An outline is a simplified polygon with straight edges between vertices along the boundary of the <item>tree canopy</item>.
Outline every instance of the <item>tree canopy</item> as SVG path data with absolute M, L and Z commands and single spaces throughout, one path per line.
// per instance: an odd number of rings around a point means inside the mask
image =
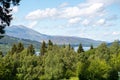
M 75 49 L 70 48 L 70 45 L 59 46 L 57 45 L 52 44 L 52 45 L 53 46 L 49 45 L 43 41 L 43 42 L 40 49 L 41 53 L 38 55 L 35 54 L 35 49 L 33 45 L 28 45 L 28 47 L 26 49 L 22 43 L 14 44 L 11 48 L 9 52 L 5 55 L 4 56 L 1 50 L 0 55 L 0 80 L 118 80 L 118 73 L 120 70 L 120 51 L 114 52 L 117 48 L 118 51 L 120 48 L 118 42 L 117 43 L 115 42 L 110 46 L 109 47 L 105 44 L 107 43 L 103 43 L 96 48 L 89 49 L 88 51 L 82 51 L 78 52 L 73 50 Z M 80 50 L 82 50 L 82 45 L 80 45 Z
M 12 14 L 11 13 L 12 9 L 11 8 L 10 9 L 11 5 L 15 6 L 19 5 L 20 0 L 0 0 L 0 37 L 3 37 L 2 33 L 3 35 L 5 32 L 4 28 L 7 26 L 9 26 L 12 19 Z

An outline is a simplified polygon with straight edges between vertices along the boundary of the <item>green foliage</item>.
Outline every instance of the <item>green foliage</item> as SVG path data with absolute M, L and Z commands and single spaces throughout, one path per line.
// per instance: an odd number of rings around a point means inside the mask
M 17 48 L 16 44 L 13 44 L 12 48 L 11 49 L 11 54 L 13 54 L 17 52 Z
M 94 49 L 93 44 L 92 46 L 91 44 L 90 49 Z
M 52 50 L 53 44 L 53 43 L 50 39 L 48 42 L 48 50 Z
M 20 41 L 17 46 L 17 53 L 19 53 L 24 50 L 24 47 L 22 43 Z
M 113 54 L 114 49 L 115 49 L 119 50 L 120 48 L 117 46 L 113 46 L 112 44 L 109 48 L 105 43 L 103 43 L 99 46 L 97 48 L 91 49 L 87 51 L 79 53 L 75 52 L 74 49 L 72 49 L 70 45 L 61 46 L 55 45 L 49 45 L 47 46 L 45 42 L 43 42 L 41 47 L 41 51 L 45 54 L 39 55 L 35 55 L 34 56 L 35 52 L 33 45 L 29 45 L 29 47 L 28 48 L 24 48 L 22 43 L 19 43 L 16 47 L 16 45 L 13 45 L 13 46 L 9 52 L 5 55 L 4 56 L 0 56 L 0 80 L 118 80 L 118 71 L 120 71 L 120 53 L 118 50 L 118 54 L 116 51 L 116 54 Z M 110 49 L 114 48 L 113 49 L 113 50 Z M 19 50 L 18 52 L 16 51 Z M 12 51 L 12 56 L 11 54 Z M 18 53 L 19 51 L 19 55 Z
M 99 79 L 100 80 L 104 80 L 108 79 L 110 70 L 111 68 L 106 62 L 105 60 L 95 59 L 96 60 L 92 60 L 89 67 L 88 68 L 88 75 L 89 73 L 88 79 L 92 80 L 96 80 Z
M 71 77 L 70 80 L 81 80 L 77 77 Z
M 0 51 L 0 57 L 3 57 L 3 53 L 4 52 Z
M 25 48 L 26 48 L 30 45 L 32 44 L 34 46 L 35 50 L 39 51 L 39 50 L 41 43 L 39 42 L 26 39 L 21 39 L 9 36 L 5 35 L 4 38 L 0 39 L 0 49 L 2 50 L 3 54 L 6 54 L 10 49 L 11 51 L 11 49 L 15 43 L 17 47 L 17 45 L 20 41 L 21 42 L 23 43 Z
M 53 46 L 53 43 L 50 39 L 48 42 L 48 46 Z
M 34 55 L 35 54 L 35 50 L 32 44 L 29 46 L 28 45 L 27 52 L 28 56 L 30 53 L 30 55 Z
M 96 50 L 95 55 L 99 57 L 104 59 L 109 60 L 110 56 L 110 51 L 106 44 L 107 43 L 102 43 L 101 46 L 100 44 Z
M 77 51 L 79 53 L 84 52 L 84 50 L 82 46 L 82 44 L 80 44 Z
M 110 47 L 110 50 L 111 54 L 118 54 L 120 52 L 120 48 L 119 41 L 115 40 L 117 41 L 114 41 Z
M 46 45 L 45 41 L 43 41 L 40 48 L 40 55 L 44 55 L 46 51 Z

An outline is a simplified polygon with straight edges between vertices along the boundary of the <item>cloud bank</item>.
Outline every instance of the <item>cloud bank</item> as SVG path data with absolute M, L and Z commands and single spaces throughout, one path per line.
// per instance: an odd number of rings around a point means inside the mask
M 108 13 L 106 9 L 109 6 L 116 3 L 120 3 L 120 1 L 118 0 L 86 0 L 86 1 L 75 6 L 70 6 L 69 8 L 68 3 L 64 3 L 59 6 L 61 7 L 55 8 L 47 8 L 42 10 L 40 9 L 33 11 L 27 14 L 27 16 L 25 18 L 28 20 L 36 20 L 51 19 L 49 20 L 54 19 L 62 19 L 67 20 L 68 24 L 80 24 L 84 26 L 99 26 L 110 25 L 106 23 L 111 19 L 105 19 L 105 16 L 109 14 Z M 110 16 L 113 19 L 117 17 L 115 16 L 112 17 Z

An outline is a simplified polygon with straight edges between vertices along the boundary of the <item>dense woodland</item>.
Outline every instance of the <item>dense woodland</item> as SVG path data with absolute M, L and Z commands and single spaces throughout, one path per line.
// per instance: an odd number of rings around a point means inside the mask
M 118 80 L 118 73 L 120 70 L 120 46 L 118 41 L 115 41 L 111 46 L 107 46 L 106 43 L 103 43 L 96 48 L 94 48 L 91 44 L 91 48 L 87 51 L 84 51 L 84 50 L 81 43 L 78 48 L 77 52 L 70 46 L 72 45 L 67 45 L 59 46 L 52 43 L 53 42 L 49 40 L 47 45 L 44 41 L 42 42 L 40 49 L 40 53 L 38 56 L 35 52 L 35 49 L 33 45 L 32 44 L 27 47 L 29 48 L 25 48 L 23 44 L 21 42 L 12 46 L 11 50 L 10 50 L 5 54 L 4 55 L 2 49 L 0 52 L 0 80 Z M 0 38 L 4 37 L 5 30 L 3 29 L 7 26 L 9 26 L 12 19 L 12 14 L 9 13 L 13 10 L 10 9 L 11 5 L 15 6 L 19 5 L 20 0 L 0 0 Z
M 67 45 L 59 46 L 52 43 L 53 42 L 49 40 L 47 45 L 44 41 L 42 42 L 40 49 L 40 54 L 38 55 L 35 54 L 35 50 L 33 45 L 32 44 L 27 47 L 29 48 L 24 48 L 24 46 L 22 43 L 14 44 L 11 49 L 7 54 L 3 55 L 2 51 L 0 51 L 0 80 L 118 80 L 118 73 L 120 70 L 120 46 L 117 40 L 111 46 L 107 46 L 106 43 L 103 43 L 96 48 L 94 48 L 91 44 L 91 48 L 87 51 L 84 51 L 83 47 L 82 49 L 82 44 L 80 44 L 78 49 L 77 52 L 69 45 Z

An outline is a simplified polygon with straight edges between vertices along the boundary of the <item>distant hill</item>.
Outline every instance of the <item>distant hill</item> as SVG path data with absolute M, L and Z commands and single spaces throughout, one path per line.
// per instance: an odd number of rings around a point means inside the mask
M 61 36 L 53 36 L 42 34 L 36 31 L 21 25 L 13 25 L 15 26 L 7 27 L 6 28 L 6 33 L 7 35 L 23 39 L 35 40 L 36 41 L 42 42 L 43 40 L 45 41 L 52 40 L 55 44 L 59 44 L 59 45 L 64 44 L 79 45 L 77 44 L 81 43 L 85 46 L 88 46 L 92 44 L 96 46 L 97 45 L 98 45 L 103 41 L 98 41 L 86 38 L 75 37 Z
M 16 44 L 20 42 L 22 42 L 23 43 L 25 47 L 27 47 L 31 44 L 33 44 L 35 48 L 35 49 L 39 49 L 41 44 L 40 42 L 35 41 L 27 39 L 22 39 L 9 36 L 5 35 L 7 36 L 5 36 L 1 39 L 0 40 L 0 51 L 2 49 L 3 52 L 7 52 L 11 47 L 14 43 Z
M 107 46 L 111 46 L 114 42 L 115 41 L 107 43 Z M 117 42 L 120 44 L 120 41 Z

